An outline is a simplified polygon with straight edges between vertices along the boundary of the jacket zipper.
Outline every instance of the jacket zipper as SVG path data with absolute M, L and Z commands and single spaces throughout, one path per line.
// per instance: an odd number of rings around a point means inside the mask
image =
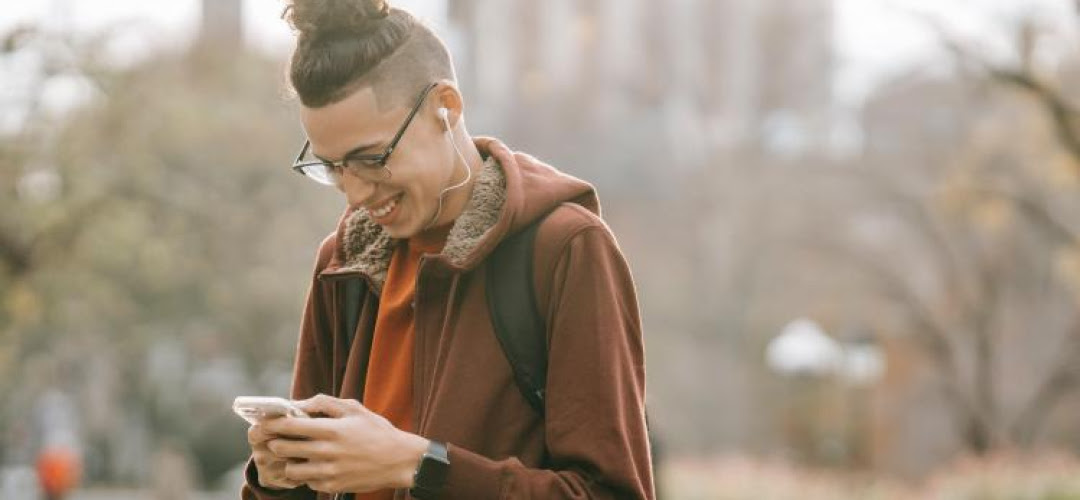
M 423 356 L 422 325 L 419 312 L 420 284 L 424 269 L 428 259 L 427 255 L 422 255 L 419 261 L 414 286 L 414 295 L 412 301 L 414 328 L 413 396 L 413 432 L 419 435 L 420 419 L 420 405 L 423 392 L 421 386 L 424 361 Z

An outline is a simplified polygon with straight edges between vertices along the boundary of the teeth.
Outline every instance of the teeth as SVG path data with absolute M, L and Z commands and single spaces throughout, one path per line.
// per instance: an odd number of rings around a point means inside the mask
M 397 201 L 396 199 L 392 200 L 382 207 L 371 212 L 374 217 L 380 218 L 385 217 L 396 207 Z

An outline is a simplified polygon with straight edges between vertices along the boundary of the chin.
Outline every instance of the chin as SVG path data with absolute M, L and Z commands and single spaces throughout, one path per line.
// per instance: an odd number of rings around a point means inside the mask
M 398 239 L 407 239 L 412 237 L 421 232 L 422 228 L 412 221 L 402 221 L 388 226 L 384 226 L 384 229 L 391 238 Z
M 387 226 L 382 226 L 384 231 L 392 238 L 397 239 L 408 239 L 424 232 L 427 228 L 431 220 L 435 215 L 435 208 L 431 212 L 419 217 L 415 216 L 419 211 L 410 210 L 404 211 L 399 218 Z
M 393 239 L 405 239 L 409 238 L 413 235 L 411 231 L 407 231 L 406 228 L 399 226 L 391 226 L 389 227 L 384 227 L 384 231 Z

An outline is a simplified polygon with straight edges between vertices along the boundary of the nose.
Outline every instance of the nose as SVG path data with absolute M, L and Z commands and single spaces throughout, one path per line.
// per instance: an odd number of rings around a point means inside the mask
M 338 187 L 345 194 L 347 202 L 351 208 L 357 208 L 373 201 L 374 196 L 378 188 L 378 183 L 364 179 L 346 172 L 339 178 Z

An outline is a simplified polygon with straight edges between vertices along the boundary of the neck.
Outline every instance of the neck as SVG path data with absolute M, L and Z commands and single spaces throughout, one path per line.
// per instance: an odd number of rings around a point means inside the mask
M 452 139 L 457 146 L 458 150 L 452 150 L 455 159 L 453 173 L 447 183 L 446 187 L 454 186 L 466 179 L 471 171 L 471 177 L 467 184 L 446 193 L 443 202 L 443 208 L 442 212 L 429 228 L 449 225 L 462 214 L 471 196 L 477 175 L 483 167 L 483 159 L 469 134 L 462 128 L 457 128 L 452 135 Z

